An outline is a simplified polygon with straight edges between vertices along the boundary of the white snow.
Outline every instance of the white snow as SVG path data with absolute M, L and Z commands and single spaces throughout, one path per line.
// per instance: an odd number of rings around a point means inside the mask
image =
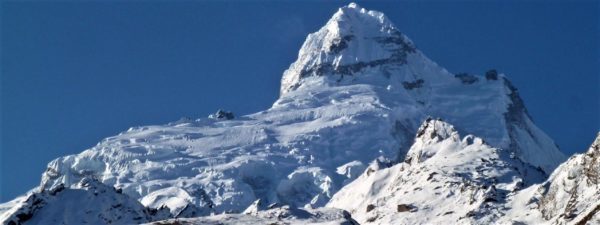
M 541 184 L 534 185 L 523 191 L 518 194 L 517 200 L 510 203 L 507 215 L 503 220 L 510 221 L 516 221 L 528 224 L 600 224 L 600 132 L 596 139 L 592 144 L 586 153 L 574 155 L 556 169 L 547 181 Z
M 304 225 L 358 225 L 351 217 L 348 213 L 342 210 L 334 209 L 327 209 L 323 208 L 319 209 L 292 209 L 288 207 L 282 207 L 258 212 L 251 215 L 247 214 L 224 214 L 188 219 L 174 219 L 149 223 L 144 225 L 177 224 L 217 225 L 245 225 L 268 224 Z
M 412 183 L 404 185 L 404 190 L 416 193 L 412 199 L 422 212 L 446 213 L 450 205 L 433 209 L 433 205 L 448 201 L 439 196 L 429 199 L 431 194 L 451 195 L 450 191 L 442 192 L 433 186 L 415 190 L 416 186 L 428 178 L 425 174 L 417 175 L 422 167 L 449 178 L 439 184 L 457 186 L 467 175 L 478 182 L 488 182 L 491 178 L 502 177 L 495 189 L 511 190 L 520 188 L 518 176 L 527 180 L 520 182 L 530 184 L 540 179 L 539 171 L 531 171 L 532 165 L 550 173 L 564 158 L 551 139 L 532 123 L 514 89 L 502 73 L 495 80 L 479 76 L 457 77 L 428 58 L 380 12 L 366 10 L 354 3 L 339 9 L 323 28 L 307 37 L 296 61 L 283 73 L 280 98 L 269 109 L 231 119 L 202 118 L 197 120 L 183 119 L 169 124 L 134 127 L 120 134 L 106 139 L 79 154 L 61 157 L 51 162 L 42 176 L 41 189 L 51 190 L 62 185 L 75 189 L 82 180 L 92 177 L 109 186 L 115 186 L 148 208 L 168 207 L 172 217 L 205 216 L 224 213 L 241 213 L 258 201 L 264 206 L 275 203 L 304 208 L 318 208 L 324 206 L 343 187 L 359 177 L 360 182 L 373 182 L 379 184 L 372 190 L 383 190 L 391 184 L 386 179 L 402 174 Z M 412 145 L 419 126 L 429 116 L 442 119 L 453 125 L 439 123 L 426 128 L 440 136 L 429 139 L 420 138 Z M 494 191 L 483 188 L 469 191 L 479 202 L 462 210 L 479 209 L 480 201 Z M 463 163 L 482 159 L 498 159 L 498 162 Z M 454 195 L 454 205 L 464 203 L 464 197 Z M 360 175 L 365 169 L 379 174 L 367 177 Z M 489 163 L 494 166 L 476 173 L 480 166 Z M 12 207 L 13 203 L 0 205 L 0 211 Z M 457 132 L 474 135 L 460 139 Z M 384 192 L 369 194 L 383 199 Z M 455 218 L 458 212 L 439 218 Z M 516 166 L 516 170 L 504 168 L 508 164 Z M 410 160 L 388 169 L 391 164 Z M 366 203 L 357 201 L 348 205 Z M 414 149 L 406 156 L 411 145 Z M 441 190 L 454 190 L 445 186 Z M 456 160 L 448 163 L 447 158 Z
M 428 120 L 420 128 L 414 144 L 409 151 L 405 162 L 397 164 L 389 168 L 373 168 L 368 170 L 357 179 L 335 194 L 327 206 L 348 210 L 360 224 L 443 224 L 452 223 L 463 224 L 488 223 L 496 220 L 501 216 L 497 205 L 503 202 L 522 186 L 523 180 L 517 168 L 519 164 L 510 160 L 502 151 L 485 144 L 480 138 L 469 135 L 462 139 L 452 125 L 438 120 Z M 397 208 L 406 205 L 411 210 L 400 212 Z M 543 174 L 538 173 L 538 180 Z
M 338 10 L 322 29 L 308 36 L 299 53 L 298 59 L 284 73 L 281 84 L 281 96 L 274 107 L 290 106 L 299 107 L 307 104 L 313 106 L 331 103 L 325 101 L 315 104 L 314 98 L 308 98 L 318 93 L 333 97 L 339 93 L 330 94 L 330 90 L 345 93 L 367 83 L 372 90 L 374 98 L 370 101 L 390 110 L 389 116 L 398 120 L 408 119 L 413 126 L 420 123 L 426 116 L 439 117 L 457 125 L 459 130 L 483 137 L 492 145 L 518 152 L 518 157 L 529 163 L 542 168 L 549 174 L 559 163 L 565 160 L 565 156 L 559 151 L 553 141 L 532 123 L 524 108 L 520 108 L 509 95 L 514 94 L 510 84 L 502 73 L 495 80 L 473 75 L 474 83 L 466 83 L 432 61 L 416 48 L 411 40 L 403 34 L 380 12 L 366 10 L 357 5 L 349 5 Z M 419 87 L 407 89 L 405 85 L 422 81 Z M 508 121 L 507 114 L 511 114 L 513 118 L 523 118 L 518 121 Z M 508 111 L 511 104 L 517 105 L 515 112 Z M 339 102 L 336 98 L 330 101 Z
M 0 216 L 0 220 L 5 224 L 31 224 L 35 225 L 60 224 L 137 224 L 167 218 L 168 214 L 161 214 L 157 212 L 153 212 L 145 207 L 137 201 L 126 195 L 120 193 L 116 190 L 92 179 L 86 178 L 79 183 L 76 188 L 58 188 L 44 192 L 38 193 L 31 193 L 21 200 L 11 209 L 6 213 Z
M 157 190 L 145 196 L 141 199 L 141 203 L 146 206 L 153 208 L 158 209 L 165 206 L 169 208 L 172 215 L 178 215 L 182 211 L 183 211 L 188 204 L 192 203 L 193 199 L 186 191 L 180 188 L 176 187 L 170 187 L 158 190 Z

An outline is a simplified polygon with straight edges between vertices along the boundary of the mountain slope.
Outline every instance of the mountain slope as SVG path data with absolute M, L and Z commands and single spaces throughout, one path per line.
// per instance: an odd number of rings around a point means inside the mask
M 565 158 L 550 138 L 537 128 L 533 123 L 516 88 L 502 75 L 493 70 L 486 72 L 486 78 L 464 73 L 452 74 L 429 59 L 380 12 L 369 11 L 353 3 L 337 11 L 322 29 L 308 36 L 299 53 L 298 59 L 284 73 L 281 87 L 282 99 L 286 99 L 286 94 L 303 90 L 299 93 L 314 92 L 332 87 L 350 87 L 360 84 L 368 84 L 374 88 L 379 99 L 385 106 L 401 114 L 406 114 L 416 110 L 418 115 L 407 115 L 413 124 L 418 124 L 424 119 L 423 115 L 444 118 L 453 124 L 457 124 L 462 131 L 483 137 L 492 145 L 517 152 L 518 157 L 529 163 L 540 167 L 549 173 Z M 404 144 L 402 154 L 406 152 L 408 145 Z M 411 136 L 417 127 L 412 127 Z
M 106 138 L 95 146 L 79 154 L 62 157 L 52 161 L 43 175 L 40 190 L 53 190 L 58 187 L 77 188 L 82 179 L 94 177 L 106 185 L 118 187 L 127 195 L 152 208 L 168 207 L 172 217 L 204 216 L 213 213 L 240 213 L 258 199 L 268 205 L 274 203 L 286 204 L 295 207 L 323 207 L 338 190 L 356 178 L 374 158 L 396 162 L 403 161 L 413 141 L 414 134 L 423 120 L 429 116 L 442 118 L 455 125 L 458 132 L 474 134 L 485 139 L 489 148 L 499 149 L 518 160 L 550 172 L 565 158 L 549 138 L 533 124 L 516 89 L 502 74 L 490 71 L 483 77 L 466 74 L 452 74 L 429 59 L 380 12 L 370 11 L 353 4 L 339 9 L 323 28 L 307 37 L 297 59 L 283 75 L 280 98 L 267 110 L 237 118 L 222 116 L 193 120 L 186 119 L 164 125 L 136 127 L 113 137 Z M 537 179 L 539 175 L 516 169 L 517 175 L 528 181 Z
M 586 153 L 571 156 L 566 162 L 562 164 L 555 170 L 547 181 L 541 184 L 532 186 L 521 192 L 518 197 L 521 201 L 515 201 L 510 204 L 511 210 L 507 212 L 506 221 L 517 221 L 527 223 L 566 224 L 575 224 L 579 225 L 588 224 L 600 224 L 600 132 Z
M 41 225 L 48 224 L 137 224 L 166 218 L 170 217 L 168 211 L 162 210 L 159 211 L 146 208 L 135 199 L 121 193 L 112 187 L 109 187 L 91 178 L 86 178 L 81 180 L 77 188 L 65 188 L 61 186 L 51 190 L 38 193 L 31 193 L 14 207 L 0 215 L 0 221 L 4 224 L 8 225 L 31 224 L 37 224 Z
M 348 210 L 361 224 L 467 224 L 490 223 L 503 216 L 502 211 L 505 210 L 501 205 L 511 199 L 512 195 L 523 187 L 526 182 L 520 174 L 529 173 L 530 183 L 543 180 L 543 173 L 525 164 L 518 159 L 512 159 L 507 151 L 489 146 L 480 138 L 468 135 L 461 138 L 453 126 L 443 121 L 428 119 L 419 129 L 414 144 L 409 151 L 405 162 L 383 169 L 370 168 L 361 176 L 353 182 L 347 185 L 334 196 L 327 206 Z
M 308 224 L 317 225 L 358 225 L 358 223 L 351 218 L 350 214 L 342 210 L 336 209 L 328 209 L 324 208 L 316 209 L 294 209 L 287 207 L 275 208 L 253 213 L 231 214 L 225 214 L 202 217 L 185 219 L 173 219 L 153 222 L 145 225 L 179 224 L 213 225 L 266 224 L 279 224 L 302 225 Z

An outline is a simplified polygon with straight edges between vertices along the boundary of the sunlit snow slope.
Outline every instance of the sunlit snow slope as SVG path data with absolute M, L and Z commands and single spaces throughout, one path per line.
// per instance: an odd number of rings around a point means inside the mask
M 579 225 L 590 224 L 600 224 L 600 132 L 590 147 L 585 153 L 575 155 L 571 157 L 557 168 L 546 182 L 538 185 L 534 185 L 520 192 L 515 201 L 511 202 L 506 216 L 503 220 L 511 223 L 520 222 L 528 224 L 574 224 Z
M 113 187 L 109 187 L 93 179 L 85 178 L 75 187 L 71 187 L 67 188 L 59 186 L 51 190 L 39 193 L 30 193 L 25 198 L 17 200 L 15 206 L 6 213 L 0 215 L 0 220 L 5 224 L 11 225 L 24 224 L 38 224 L 42 225 L 59 224 L 136 224 L 169 218 L 169 213 L 165 208 L 161 210 L 148 209 L 141 204 L 136 200 L 122 193 Z
M 531 182 L 541 182 L 544 178 L 543 173 L 515 158 L 508 151 L 491 147 L 482 139 L 472 135 L 460 136 L 453 126 L 440 120 L 427 119 L 417 133 L 415 142 L 409 151 L 405 161 L 388 168 L 376 166 L 370 167 L 357 179 L 335 194 L 327 206 L 348 210 L 356 220 L 363 224 L 492 224 L 505 214 L 502 213 L 507 209 L 504 204 L 512 199 L 515 193 Z M 529 174 L 526 181 L 522 174 Z
M 491 70 L 483 76 L 467 74 L 452 74 L 429 59 L 380 12 L 370 11 L 353 4 L 339 9 L 322 29 L 309 35 L 301 49 L 298 58 L 283 75 L 280 98 L 267 110 L 233 119 L 222 112 L 214 117 L 194 120 L 182 120 L 165 125 L 134 127 L 116 136 L 104 139 L 94 147 L 79 154 L 62 157 L 50 162 L 42 177 L 40 190 L 51 190 L 62 185 L 75 188 L 85 178 L 95 178 L 107 185 L 122 189 L 123 193 L 152 208 L 167 207 L 173 217 L 186 217 L 225 212 L 241 212 L 259 198 L 266 205 L 273 203 L 289 204 L 293 207 L 323 207 L 337 191 L 360 175 L 371 161 L 377 158 L 398 162 L 403 161 L 414 139 L 414 135 L 422 121 L 429 116 L 452 123 L 457 131 L 478 136 L 485 140 L 489 149 L 496 148 L 549 174 L 564 158 L 551 139 L 533 124 L 516 89 L 503 75 Z M 528 179 L 531 174 L 517 174 Z

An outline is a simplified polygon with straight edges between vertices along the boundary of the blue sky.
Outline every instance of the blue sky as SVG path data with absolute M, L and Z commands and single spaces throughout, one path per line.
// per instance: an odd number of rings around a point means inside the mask
M 321 27 L 343 2 L 333 1 L 284 2 L 266 1 L 223 2 L 219 1 L 197 2 L 74 2 L 1 1 L 1 41 L 0 202 L 7 201 L 39 184 L 41 174 L 50 160 L 63 155 L 76 153 L 93 146 L 102 139 L 138 125 L 163 124 L 183 117 L 200 118 L 222 107 L 241 115 L 268 108 L 277 97 L 281 74 L 297 56 L 297 52 L 307 34 Z M 585 150 L 600 128 L 600 56 L 599 5 L 597 1 L 573 2 L 512 1 L 460 2 L 432 1 L 387 2 L 358 2 L 363 7 L 382 11 L 432 59 L 452 72 L 466 72 L 481 74 L 493 67 L 506 74 L 518 88 L 536 124 L 553 137 L 567 155 Z

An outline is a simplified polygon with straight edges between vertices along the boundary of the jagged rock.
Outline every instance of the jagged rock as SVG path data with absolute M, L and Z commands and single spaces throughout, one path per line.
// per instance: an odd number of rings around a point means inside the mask
M 367 212 L 369 212 L 373 210 L 374 208 L 375 210 L 375 205 L 369 204 L 368 206 L 367 204 L 366 211 Z
M 492 70 L 488 70 L 485 74 L 485 78 L 488 80 L 498 80 L 498 74 L 497 70 L 493 69 Z
M 397 212 L 406 212 L 410 211 L 414 209 L 414 206 L 412 206 L 408 204 L 398 204 L 396 208 L 397 208 Z
M 329 51 L 335 54 L 339 53 L 344 49 L 348 47 L 348 42 L 352 40 L 355 37 L 352 35 L 347 35 L 342 37 L 334 39 L 330 47 L 329 46 Z
M 423 86 L 424 80 L 422 79 L 418 79 L 412 82 L 402 82 L 403 87 L 408 90 L 411 90 L 417 88 L 421 88 Z
M 455 77 L 460 80 L 463 84 L 472 84 L 478 81 L 479 79 L 479 78 L 473 75 L 466 73 L 457 73 L 459 74 L 455 74 Z
M 209 118 L 214 119 L 230 120 L 235 118 L 234 114 L 233 113 L 229 111 L 225 111 L 221 109 L 219 109 L 216 113 L 209 115 Z

